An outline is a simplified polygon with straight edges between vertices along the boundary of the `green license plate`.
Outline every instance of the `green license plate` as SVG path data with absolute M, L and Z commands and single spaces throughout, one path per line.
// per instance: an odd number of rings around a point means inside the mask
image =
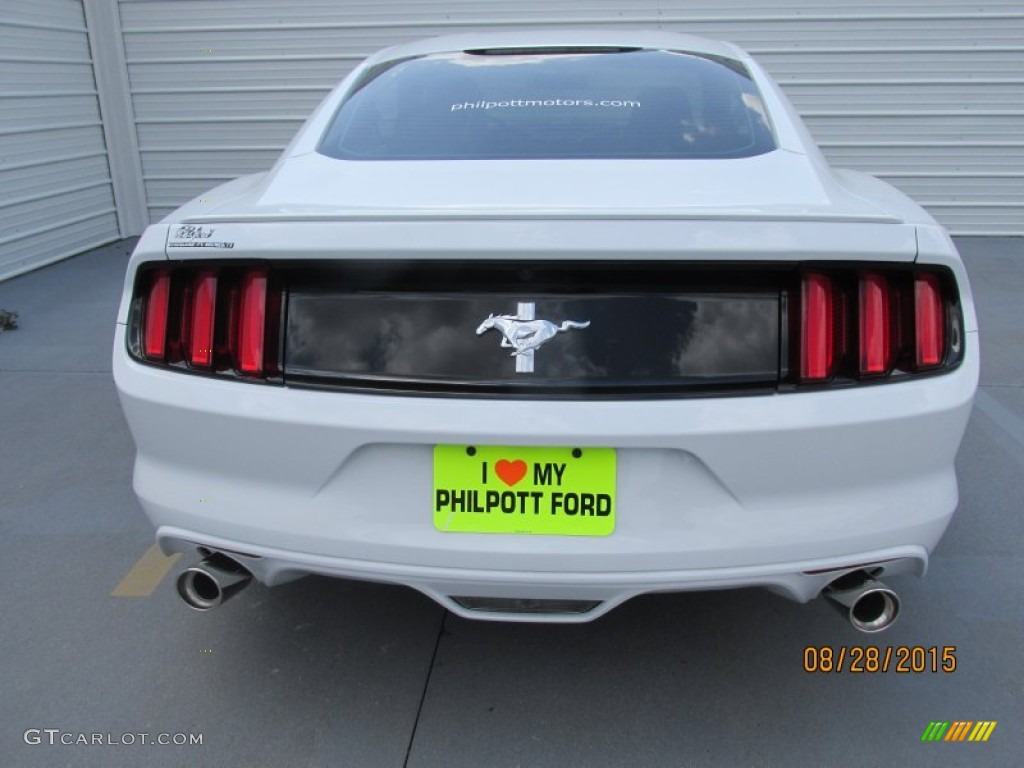
M 439 445 L 434 448 L 433 467 L 433 511 L 435 529 L 444 532 L 459 532 L 593 536 L 607 536 L 613 532 L 615 524 L 616 455 L 614 449 L 602 448 L 501 447 L 493 446 Z

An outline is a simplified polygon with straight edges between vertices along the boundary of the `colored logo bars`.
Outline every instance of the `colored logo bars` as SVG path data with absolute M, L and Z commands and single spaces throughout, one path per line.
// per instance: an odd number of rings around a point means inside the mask
M 921 737 L 921 742 L 950 741 L 975 741 L 980 742 L 987 741 L 992 733 L 997 723 L 996 721 L 931 721 Z

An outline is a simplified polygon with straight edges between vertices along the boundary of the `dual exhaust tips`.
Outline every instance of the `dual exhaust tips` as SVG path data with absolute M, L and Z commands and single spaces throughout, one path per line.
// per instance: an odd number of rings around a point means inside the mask
M 886 585 L 861 570 L 840 577 L 825 588 L 823 594 L 857 630 L 868 633 L 880 632 L 892 625 L 899 615 L 900 601 L 896 593 Z M 187 569 L 178 577 L 176 586 L 179 596 L 190 607 L 199 611 L 206 611 L 219 606 L 248 586 L 252 579 L 252 574 L 240 564 L 226 555 L 214 553 L 196 565 Z
M 187 569 L 178 577 L 176 585 L 177 591 L 182 600 L 190 607 L 199 611 L 206 611 L 219 606 L 245 588 L 251 582 L 252 574 L 240 564 L 223 554 L 216 553 L 206 558 L 198 564 Z

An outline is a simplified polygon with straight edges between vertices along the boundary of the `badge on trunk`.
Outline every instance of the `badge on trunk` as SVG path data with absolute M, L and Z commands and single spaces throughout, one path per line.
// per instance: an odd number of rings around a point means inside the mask
M 519 302 L 516 315 L 489 315 L 475 331 L 478 336 L 489 330 L 497 330 L 501 335 L 501 347 L 512 348 L 511 356 L 516 359 L 516 372 L 534 372 L 534 354 L 537 349 L 560 333 L 573 329 L 584 329 L 590 325 L 590 321 L 577 321 L 567 320 L 559 324 L 551 321 L 534 318 L 535 306 L 533 302 Z

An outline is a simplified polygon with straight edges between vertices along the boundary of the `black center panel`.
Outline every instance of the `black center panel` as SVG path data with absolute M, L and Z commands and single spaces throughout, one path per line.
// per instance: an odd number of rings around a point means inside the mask
M 786 271 L 737 265 L 721 266 L 650 264 L 493 263 L 480 265 L 366 262 L 289 268 L 283 368 L 287 385 L 461 395 L 540 396 L 666 396 L 776 388 L 780 377 L 782 302 Z M 516 342 L 530 348 L 535 328 L 546 339 L 518 367 L 514 346 L 501 344 L 506 334 L 522 333 Z M 516 313 L 531 306 L 537 324 L 530 326 Z M 507 329 L 485 327 L 490 316 Z

